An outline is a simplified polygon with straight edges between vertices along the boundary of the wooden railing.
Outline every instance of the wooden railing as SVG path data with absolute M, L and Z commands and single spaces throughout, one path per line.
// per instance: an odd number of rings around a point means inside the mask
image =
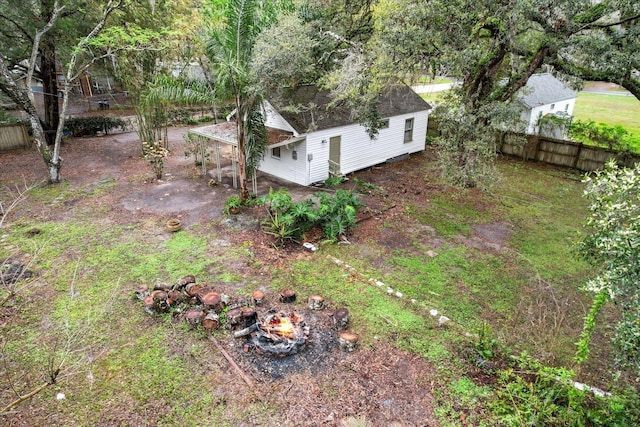
M 334 176 L 340 176 L 342 175 L 340 171 L 340 164 L 335 162 L 331 160 L 328 160 L 329 164 L 329 175 Z

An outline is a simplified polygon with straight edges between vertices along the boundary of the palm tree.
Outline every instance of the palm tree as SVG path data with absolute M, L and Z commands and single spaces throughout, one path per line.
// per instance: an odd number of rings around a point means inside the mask
M 255 83 L 255 76 L 250 67 L 253 50 L 258 33 L 274 22 L 283 2 L 266 2 L 258 0 L 227 0 L 224 6 L 221 22 L 214 22 L 206 43 L 207 54 L 214 67 L 214 79 L 218 99 L 232 100 L 235 105 L 235 116 L 237 128 L 238 158 L 241 198 L 246 201 L 249 197 L 247 182 L 247 175 L 251 176 L 266 147 L 266 134 L 260 112 L 264 96 Z
M 255 171 L 266 150 L 267 136 L 262 110 L 264 94 L 258 81 L 258 75 L 251 67 L 253 50 L 258 34 L 276 21 L 279 12 L 290 8 L 291 0 L 277 0 L 266 2 L 259 0 L 208 0 L 209 28 L 205 41 L 206 54 L 213 68 L 211 84 L 160 77 L 148 86 L 148 92 L 141 98 L 141 106 L 148 111 L 166 104 L 205 103 L 234 103 L 235 113 L 241 197 L 244 201 L 250 197 L 247 182 Z

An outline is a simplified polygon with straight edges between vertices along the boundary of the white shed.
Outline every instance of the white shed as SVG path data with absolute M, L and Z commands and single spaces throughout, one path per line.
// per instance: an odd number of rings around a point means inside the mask
M 279 108 L 269 103 L 265 105 L 266 125 L 278 138 L 270 138 L 268 151 L 260 165 L 259 170 L 291 182 L 306 185 L 326 180 L 330 175 L 344 175 L 403 155 L 424 151 L 428 117 L 431 107 L 408 86 L 397 86 L 389 89 L 380 97 L 378 110 L 383 123 L 376 138 L 370 138 L 364 126 L 354 122 L 348 109 L 343 107 L 328 107 L 331 100 L 329 93 L 314 86 L 302 86 L 288 99 L 289 107 Z
M 344 107 L 330 106 L 331 98 L 328 91 L 321 90 L 314 86 L 307 85 L 300 87 L 283 102 L 287 105 L 280 108 L 269 102 L 264 103 L 265 124 L 268 132 L 268 148 L 259 166 L 259 170 L 284 180 L 302 185 L 308 185 L 326 180 L 331 175 L 343 175 L 405 155 L 424 150 L 428 117 L 431 107 L 409 87 L 404 85 L 390 88 L 380 97 L 378 111 L 383 123 L 376 138 L 370 138 L 365 127 L 353 121 L 350 110 Z M 218 154 L 219 141 L 236 148 L 236 136 L 230 134 L 235 127 L 228 123 L 189 130 L 194 134 L 213 140 Z

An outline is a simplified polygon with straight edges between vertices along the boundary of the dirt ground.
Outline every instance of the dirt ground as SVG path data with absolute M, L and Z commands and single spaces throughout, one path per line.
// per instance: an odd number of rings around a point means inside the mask
M 223 178 L 221 183 L 210 185 L 213 174 L 203 177 L 191 158 L 184 156 L 183 137 L 188 127 L 170 128 L 169 137 L 171 153 L 166 162 L 162 180 L 156 180 L 149 166 L 141 156 L 139 141 L 136 132 L 118 133 L 101 136 L 68 139 L 62 146 L 63 165 L 61 173 L 64 182 L 77 197 L 65 200 L 59 209 L 40 209 L 42 221 L 68 220 L 90 208 L 95 208 L 96 220 L 106 224 L 132 225 L 151 221 L 162 224 L 171 218 L 179 218 L 186 229 L 204 224 L 226 227 L 230 245 L 252 240 L 255 254 L 264 264 L 277 265 L 284 260 L 283 252 L 276 250 L 249 213 L 228 219 L 222 214 L 225 200 L 237 191 L 232 186 L 229 149 L 223 154 Z M 322 340 L 316 340 L 315 349 L 286 359 L 262 364 L 245 360 L 243 366 L 261 385 L 260 390 L 269 390 L 273 403 L 282 409 L 278 425 L 346 425 L 351 417 L 364 417 L 373 425 L 424 426 L 439 425 L 435 416 L 432 389 L 434 370 L 423 358 L 383 344 L 373 350 L 365 349 L 349 354 L 342 352 L 332 344 L 321 345 Z M 388 193 L 385 197 L 366 199 L 368 207 L 363 216 L 375 216 L 378 220 L 362 222 L 349 238 L 353 241 L 378 239 L 391 248 L 402 248 L 409 240 L 401 233 L 381 232 L 379 226 L 385 219 L 401 215 L 403 203 L 427 203 L 427 198 L 411 184 L 411 180 L 425 178 L 411 177 L 414 162 L 420 162 L 425 153 L 401 162 L 386 166 L 384 175 L 374 168 L 363 172 L 361 179 L 386 188 Z M 46 178 L 45 166 L 35 149 L 0 153 L 0 184 L 5 187 L 43 182 Z M 288 186 L 294 198 L 306 198 L 319 189 L 288 185 L 269 176 L 259 175 L 259 194 L 265 194 L 270 187 Z M 121 413 L 111 413 L 112 420 L 105 420 L 104 425 L 151 425 L 123 409 Z M 24 405 L 20 410 L 19 425 L 38 425 L 43 419 L 28 405 Z M 110 186 L 109 190 L 88 198 L 80 195 L 106 185 Z M 279 367 L 283 362 L 292 366 L 299 365 L 299 369 L 287 369 L 287 375 L 283 375 Z M 24 209 L 35 207 L 23 205 L 11 214 L 18 218 Z M 285 398 L 295 394 L 298 404 L 293 404 Z M 226 266 L 234 271 L 247 266 Z M 405 179 L 395 181 L 394 176 L 402 174 Z M 315 372 L 308 371 L 309 366 L 315 366 Z M 238 389 L 244 389 L 244 384 L 237 384 Z M 308 256 L 302 250 L 298 256 Z

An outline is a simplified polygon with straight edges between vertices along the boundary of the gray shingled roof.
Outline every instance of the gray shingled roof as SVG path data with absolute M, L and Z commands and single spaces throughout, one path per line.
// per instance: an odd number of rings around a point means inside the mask
M 517 98 L 527 107 L 531 108 L 575 98 L 578 94 L 552 75 L 548 73 L 542 73 L 540 74 L 533 74 L 529 79 L 525 87 L 518 91 Z
M 313 85 L 306 85 L 300 87 L 291 95 L 286 98 L 290 105 L 298 106 L 294 112 L 290 109 L 276 108 L 286 121 L 299 133 L 306 133 L 311 130 L 322 130 L 346 125 L 354 123 L 350 111 L 345 105 L 339 105 L 328 108 L 329 104 L 332 100 L 328 91 L 320 89 Z M 426 102 L 407 85 L 393 87 L 385 91 L 380 98 L 379 111 L 381 119 L 398 115 L 430 110 L 431 106 Z M 309 108 L 312 104 L 314 108 Z

